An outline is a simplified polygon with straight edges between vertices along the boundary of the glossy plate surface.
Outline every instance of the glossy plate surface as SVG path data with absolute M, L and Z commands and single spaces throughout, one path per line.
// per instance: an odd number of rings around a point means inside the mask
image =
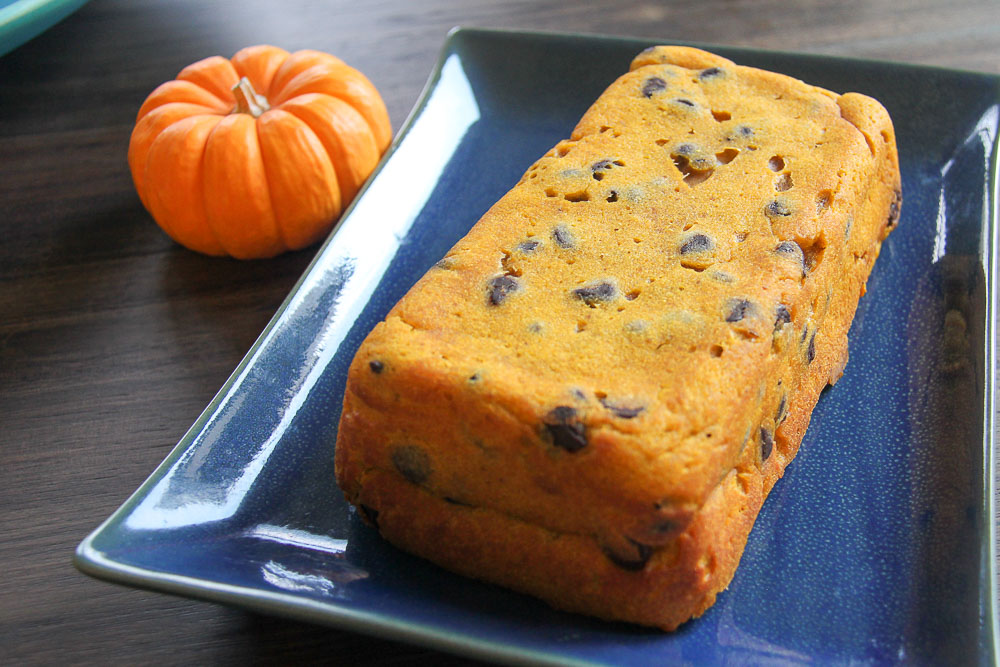
M 145 484 L 77 549 L 77 565 L 89 574 L 123 583 L 233 604 L 499 661 L 653 665 L 672 663 L 994 663 L 995 627 L 991 506 L 993 341 L 991 301 L 996 214 L 999 78 L 986 75 L 889 64 L 710 47 L 739 63 L 780 71 L 833 90 L 863 92 L 882 100 L 895 120 L 902 167 L 904 200 L 901 224 L 885 244 L 852 327 L 847 375 L 820 399 L 801 450 L 763 508 L 731 587 L 705 615 L 670 635 L 553 611 L 533 599 L 452 575 L 387 545 L 348 508 L 334 482 L 333 451 L 347 367 L 362 338 L 403 294 L 539 156 L 568 134 L 588 106 L 649 42 L 612 38 L 463 30 L 450 35 L 432 79 L 388 157 L 239 368 L 181 442 Z
M 88 0 L 0 0 L 0 56 L 6 54 L 54 25 L 84 5 Z

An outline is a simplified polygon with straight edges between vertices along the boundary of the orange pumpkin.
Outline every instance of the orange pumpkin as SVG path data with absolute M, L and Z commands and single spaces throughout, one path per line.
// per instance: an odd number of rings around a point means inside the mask
M 214 56 L 185 67 L 174 80 L 158 86 L 141 105 L 130 142 L 128 159 L 137 193 L 154 220 L 178 243 L 205 254 L 261 259 L 310 245 L 326 234 L 373 170 L 392 137 L 387 111 L 379 93 L 366 77 L 330 54 L 307 50 L 291 53 L 266 44 L 240 50 L 231 60 Z

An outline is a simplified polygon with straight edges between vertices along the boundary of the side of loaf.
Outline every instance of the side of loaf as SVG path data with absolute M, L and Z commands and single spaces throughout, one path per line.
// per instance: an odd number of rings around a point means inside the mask
M 838 95 L 782 75 L 749 68 L 695 48 L 659 46 L 643 51 L 586 113 L 569 138 L 552 149 L 422 278 L 367 337 L 350 367 L 335 455 L 337 480 L 347 498 L 390 542 L 452 570 L 532 594 L 559 608 L 671 630 L 707 609 L 730 582 L 763 501 L 798 449 L 821 390 L 839 378 L 847 361 L 847 332 L 882 242 L 897 223 L 902 199 L 893 124 L 879 102 L 855 93 Z

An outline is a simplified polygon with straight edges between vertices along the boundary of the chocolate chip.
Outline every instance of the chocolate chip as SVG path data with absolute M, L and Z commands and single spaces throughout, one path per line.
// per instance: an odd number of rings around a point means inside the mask
M 423 448 L 412 445 L 402 445 L 394 449 L 391 456 L 392 463 L 398 472 L 411 483 L 419 485 L 425 482 L 431 474 L 431 460 Z
M 369 362 L 369 367 L 372 372 L 377 374 L 381 373 L 384 369 L 384 363 L 378 360 L 373 360 Z
M 707 174 L 700 174 L 703 180 L 708 178 L 714 170 L 717 164 L 717 162 L 714 157 L 703 154 L 697 156 L 689 161 L 689 169 L 696 172 L 710 172 Z M 686 182 L 691 183 L 690 177 L 686 177 Z
M 641 571 L 645 566 L 653 554 L 653 547 L 643 544 L 629 538 L 625 538 L 630 544 L 634 546 L 634 553 L 625 555 L 619 553 L 608 547 L 603 547 L 603 551 L 610 561 L 620 568 L 631 572 Z
M 645 97 L 650 98 L 655 94 L 666 89 L 666 82 L 661 77 L 651 77 L 646 79 L 642 88 L 642 93 Z
M 519 251 L 526 254 L 534 252 L 541 244 L 540 241 L 534 240 L 529 240 L 518 244 L 517 249 Z
M 761 448 L 761 460 L 766 461 L 771 454 L 774 442 L 772 434 L 768 429 L 762 427 L 760 428 Z
M 644 331 L 648 328 L 648 323 L 643 320 L 632 320 L 624 325 L 623 329 L 629 333 L 638 333 Z
M 378 524 L 377 520 L 379 513 L 378 511 L 365 504 L 359 504 L 357 507 L 361 515 L 368 523 L 377 528 Z
M 696 107 L 695 103 L 685 98 L 675 98 L 673 101 L 678 104 L 689 107 Z
M 775 253 L 780 256 L 796 263 L 800 267 L 803 278 L 806 274 L 806 260 L 804 252 L 800 245 L 793 241 L 783 241 L 775 247 Z
M 639 415 L 645 409 L 642 406 L 634 407 L 619 405 L 612 402 L 605 398 L 601 398 L 600 401 L 602 405 L 616 416 L 625 419 L 632 419 Z
M 711 176 L 712 172 L 718 164 L 714 155 L 691 143 L 684 143 L 676 146 L 671 150 L 671 156 L 677 169 L 681 172 L 686 182 L 690 184 L 697 184 Z M 705 174 L 699 172 L 710 172 Z M 694 176 L 694 183 L 691 182 Z
M 737 128 L 737 133 L 744 137 L 753 136 L 754 132 L 752 128 L 746 125 L 742 125 Z
M 782 395 L 775 417 L 775 422 L 776 428 L 784 421 L 787 416 L 787 395 Z
M 489 293 L 488 300 L 491 305 L 500 305 L 505 301 L 508 295 L 520 289 L 520 283 L 515 277 L 508 275 L 501 275 L 493 278 L 489 284 Z
M 544 424 L 553 441 L 554 445 L 569 452 L 577 452 L 587 446 L 586 426 L 578 418 L 576 409 L 570 406 L 558 406 L 549 412 L 544 419 Z
M 595 307 L 597 303 L 611 301 L 617 297 L 618 291 L 615 285 L 609 282 L 599 282 L 582 287 L 574 289 L 573 294 L 589 306 Z
M 724 283 L 731 283 L 735 282 L 735 278 L 731 275 L 727 273 L 720 271 L 714 271 L 708 274 L 712 279 L 717 280 Z
M 594 179 L 599 181 L 603 179 L 604 172 L 611 169 L 613 166 L 613 162 L 609 159 L 603 159 L 591 165 L 592 176 Z
M 613 203 L 618 201 L 618 192 L 615 190 L 611 190 L 606 200 L 608 203 Z
M 775 217 L 773 216 L 787 217 L 791 215 L 792 211 L 787 201 L 781 198 L 771 201 L 766 207 L 766 212 L 768 216 Z
M 606 172 L 617 166 L 624 166 L 624 162 L 620 160 L 603 159 L 591 165 L 592 178 L 599 181 L 602 180 Z
M 804 257 L 802 249 L 796 242 L 790 241 L 783 241 L 775 247 L 775 252 L 783 256 L 796 259 L 802 264 L 804 260 Z
M 807 350 L 807 363 L 810 363 L 814 360 L 816 352 L 815 347 L 815 341 L 816 333 L 814 332 L 810 338 Z
M 696 253 L 710 251 L 715 247 L 712 238 L 704 234 L 696 233 L 688 238 L 679 248 L 679 252 L 682 254 Z
M 789 309 L 783 304 L 779 303 L 776 308 L 775 330 L 780 329 L 783 325 L 783 324 L 791 322 L 791 317 Z
M 680 526 L 676 520 L 664 519 L 655 523 L 651 528 L 651 532 L 658 535 L 668 535 L 678 530 Z
M 894 196 L 889 208 L 889 212 L 887 220 L 887 227 L 893 228 L 898 223 L 901 209 L 902 197 L 902 192 L 898 189 L 894 191 Z
M 753 314 L 754 308 L 753 303 L 745 299 L 738 298 L 727 301 L 725 321 L 731 323 L 742 321 L 746 316 Z
M 575 247 L 575 238 L 569 229 L 562 225 L 558 225 L 553 230 L 552 234 L 556 244 L 563 248 L 568 249 Z
M 698 76 L 701 79 L 706 79 L 715 77 L 719 76 L 724 72 L 718 67 L 711 67 L 701 71 Z

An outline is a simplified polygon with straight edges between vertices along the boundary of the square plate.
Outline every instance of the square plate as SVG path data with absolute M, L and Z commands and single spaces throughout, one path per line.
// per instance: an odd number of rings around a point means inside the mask
M 388 546 L 350 510 L 334 482 L 333 451 L 347 367 L 364 336 L 419 277 L 547 150 L 570 132 L 583 112 L 649 42 L 615 38 L 459 29 L 450 35 L 425 92 L 380 168 L 239 367 L 175 449 L 133 496 L 78 547 L 76 564 L 89 574 L 122 583 L 236 605 L 503 662 L 606 664 L 840 662 L 994 663 L 996 630 L 992 507 L 993 265 L 995 254 L 999 78 L 981 73 L 707 46 L 737 62 L 782 72 L 833 90 L 863 92 L 882 100 L 896 122 L 904 189 L 903 221 L 884 246 L 851 330 L 849 370 L 836 387 L 822 395 L 800 453 L 764 505 L 731 586 L 704 616 L 669 634 L 557 612 L 528 597 L 458 577 Z

